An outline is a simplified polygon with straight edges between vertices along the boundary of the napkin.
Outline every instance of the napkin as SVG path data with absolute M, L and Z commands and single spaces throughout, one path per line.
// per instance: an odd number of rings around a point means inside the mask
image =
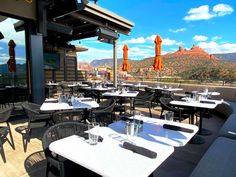
M 57 103 L 58 101 L 58 100 L 53 98 L 49 98 L 45 100 L 45 103 Z
M 85 140 L 89 139 L 89 137 L 88 133 L 84 132 L 80 133 L 82 132 L 78 133 L 75 134 L 77 135 L 84 138 Z M 103 140 L 103 139 L 100 135 L 98 138 L 98 142 L 102 142 Z
M 215 102 L 211 101 L 200 101 L 200 103 L 215 104 Z
M 123 143 L 123 148 L 130 150 L 141 155 L 151 158 L 153 158 L 153 159 L 157 157 L 157 153 L 148 149 L 147 149 L 143 147 L 137 146 L 133 144 L 126 142 Z
M 93 99 L 91 98 L 80 98 L 80 102 L 93 101 Z
M 193 133 L 194 131 L 191 129 L 181 127 L 173 125 L 165 124 L 164 123 L 163 128 L 172 130 L 185 132 L 189 133 Z

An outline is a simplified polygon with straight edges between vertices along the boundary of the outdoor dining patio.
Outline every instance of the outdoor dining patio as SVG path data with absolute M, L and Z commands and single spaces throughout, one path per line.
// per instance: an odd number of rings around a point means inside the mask
M 9 143 L 4 143 L 4 153 L 6 160 L 6 164 L 1 160 L 1 176 L 31 176 L 33 177 L 46 175 L 46 170 L 47 162 L 42 144 L 42 137 L 45 130 L 54 125 L 63 122 L 72 121 L 87 124 L 92 121 L 98 121 L 101 126 L 105 126 L 117 131 L 122 137 L 124 133 L 123 120 L 124 115 L 132 118 L 135 113 L 133 109 L 141 111 L 141 118 L 144 122 L 144 128 L 143 133 L 139 134 L 136 143 L 154 150 L 157 154 L 157 161 L 160 157 L 158 155 L 160 152 L 156 151 L 154 147 L 148 146 L 147 135 L 152 134 L 153 128 L 149 127 L 147 123 L 153 120 L 155 125 L 158 122 L 161 126 L 167 123 L 163 120 L 166 111 L 175 111 L 172 109 L 168 109 L 162 105 L 161 98 L 168 98 L 184 103 L 185 109 L 188 103 L 190 105 L 190 100 L 181 99 L 180 94 L 174 94 L 173 90 L 178 93 L 182 88 L 171 88 L 159 85 L 157 86 L 151 86 L 139 84 L 135 85 L 130 83 L 126 85 L 124 82 L 119 84 L 123 86 L 117 88 L 110 86 L 102 85 L 90 86 L 80 83 L 67 84 L 69 85 L 78 86 L 78 88 L 73 90 L 62 90 L 59 83 L 55 85 L 60 88 L 49 97 L 51 98 L 46 98 L 44 103 L 37 108 L 38 111 L 37 116 L 41 117 L 41 121 L 36 121 L 36 130 L 34 119 L 31 123 L 27 117 L 33 116 L 27 110 L 33 109 L 31 103 L 16 103 L 15 106 L 23 106 L 26 114 L 19 116 L 12 116 L 9 120 L 15 146 L 15 151 Z M 220 129 L 226 120 L 219 114 L 215 114 L 210 110 L 212 117 L 205 117 L 197 111 L 194 117 L 189 116 L 185 117 L 182 111 L 182 115 L 174 114 L 175 126 L 181 129 L 173 130 L 163 129 L 163 134 L 157 126 L 158 133 L 153 134 L 156 146 L 161 142 L 165 144 L 169 142 L 171 146 L 178 146 L 157 166 L 155 166 L 151 172 L 146 171 L 146 175 L 152 173 L 153 176 L 189 176 L 204 154 L 212 143 L 216 138 Z M 208 129 L 211 133 L 206 136 L 200 133 L 195 135 L 199 125 L 199 132 L 203 127 Z M 182 142 L 181 138 L 173 134 L 179 132 L 187 137 L 186 142 Z M 86 94 L 91 92 L 91 88 L 99 92 L 88 98 Z M 209 109 L 215 108 L 210 102 L 203 103 Z M 184 133 L 184 127 L 194 130 L 192 133 Z M 93 171 L 103 174 L 93 165 L 87 169 L 95 168 Z M 137 104 L 140 97 L 142 101 L 151 104 Z M 203 142 L 195 141 L 193 137 L 204 140 Z M 27 128 L 33 129 L 27 137 Z M 60 154 L 60 149 L 50 148 Z M 106 176 L 114 176 L 119 170 Z M 101 137 L 110 139 L 104 133 Z M 70 160 L 70 155 L 75 156 L 70 153 L 66 157 Z M 222 104 L 219 99 L 217 104 Z M 116 100 L 113 104 L 110 100 Z M 194 123 L 198 126 L 192 127 Z M 208 101 L 215 101 L 212 98 Z M 152 95 L 152 97 L 147 97 L 147 95 Z M 44 125 L 48 120 L 48 125 Z M 73 147 L 73 143 L 72 146 L 65 147 L 69 148 Z M 141 139 L 146 141 L 142 143 Z M 199 95 L 203 94 L 199 91 Z M 68 148 L 68 152 L 72 152 Z M 138 159 L 141 156 L 137 155 Z M 145 157 L 146 161 L 149 158 Z M 232 103 L 233 107 L 236 106 Z M 100 128 L 102 133 L 102 127 Z

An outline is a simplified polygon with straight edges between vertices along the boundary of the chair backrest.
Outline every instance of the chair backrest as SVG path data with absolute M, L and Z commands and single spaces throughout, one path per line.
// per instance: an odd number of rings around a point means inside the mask
M 104 108 L 112 104 L 114 99 L 108 99 L 99 103 L 99 108 Z
M 76 122 L 61 122 L 63 123 L 59 123 L 52 126 L 48 129 L 46 131 L 43 136 L 42 143 L 46 158 L 50 156 L 51 156 L 51 152 L 49 149 L 50 142 L 51 143 L 55 141 L 72 135 L 81 133 L 87 130 L 88 130 L 87 125 L 82 123 Z
M 137 100 L 148 101 L 152 101 L 154 97 L 154 93 L 147 92 L 145 91 L 139 91 L 139 93 L 135 99 L 135 102 Z
M 58 111 L 54 113 L 53 112 L 52 119 L 53 117 L 53 122 L 56 123 L 71 121 L 75 121 L 79 122 L 83 120 L 84 118 L 84 114 L 83 110 L 67 110 L 65 111 Z
M 12 112 L 13 108 L 12 106 L 9 107 L 0 109 L 0 123 L 5 122 L 8 120 Z
M 116 103 L 116 100 L 112 100 L 112 102 L 110 103 L 111 104 L 106 107 L 92 111 L 92 113 L 112 113 Z
M 172 110 L 174 109 L 170 106 L 169 105 L 169 104 L 172 99 L 170 98 L 162 97 L 159 99 L 162 109 L 168 110 Z
M 22 105 L 23 108 L 26 114 L 29 119 L 29 121 L 41 120 L 45 120 L 49 118 L 50 118 L 50 114 L 46 114 L 40 113 L 40 105 L 34 103 L 28 102 L 24 102 Z

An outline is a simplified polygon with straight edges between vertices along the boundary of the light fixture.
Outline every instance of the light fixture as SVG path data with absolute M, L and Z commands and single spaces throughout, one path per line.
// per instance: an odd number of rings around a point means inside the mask
M 97 27 L 96 33 L 98 37 L 98 39 L 99 41 L 112 44 L 115 40 L 119 38 L 119 35 L 114 31 L 100 27 L 98 29 Z
M 3 36 L 2 32 L 0 32 L 0 40 L 4 39 L 4 34 Z

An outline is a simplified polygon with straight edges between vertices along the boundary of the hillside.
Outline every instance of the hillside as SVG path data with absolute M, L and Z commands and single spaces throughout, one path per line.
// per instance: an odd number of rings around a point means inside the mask
M 98 60 L 94 60 L 91 62 L 90 63 L 91 67 L 105 66 L 109 66 L 112 67 L 113 65 L 113 59 L 102 59 Z M 118 59 L 117 61 L 118 65 L 121 65 L 122 63 L 122 59 Z
M 222 60 L 220 55 L 213 55 L 209 54 L 199 47 L 194 45 L 190 50 L 186 50 L 181 47 L 175 52 L 166 54 L 162 56 L 162 60 L 164 64 L 164 69 L 160 72 L 161 76 L 177 77 L 181 77 L 185 79 L 210 80 L 224 80 L 229 82 L 236 81 L 236 61 L 235 63 L 224 61 Z M 130 66 L 131 64 L 131 69 L 129 73 L 134 76 L 140 76 L 149 78 L 156 77 L 157 72 L 153 70 L 154 57 L 146 58 L 142 60 L 129 60 Z M 101 66 L 108 65 L 112 65 L 113 59 L 105 59 L 103 60 L 96 60 L 92 62 L 93 66 L 96 64 L 96 66 L 103 65 Z M 118 62 L 118 71 L 121 71 L 122 60 L 120 59 Z M 228 55 L 224 55 L 224 60 L 226 57 Z M 235 55 L 231 55 L 232 57 Z
M 212 54 L 221 60 L 231 62 L 236 62 L 236 53 L 228 53 L 224 54 Z

